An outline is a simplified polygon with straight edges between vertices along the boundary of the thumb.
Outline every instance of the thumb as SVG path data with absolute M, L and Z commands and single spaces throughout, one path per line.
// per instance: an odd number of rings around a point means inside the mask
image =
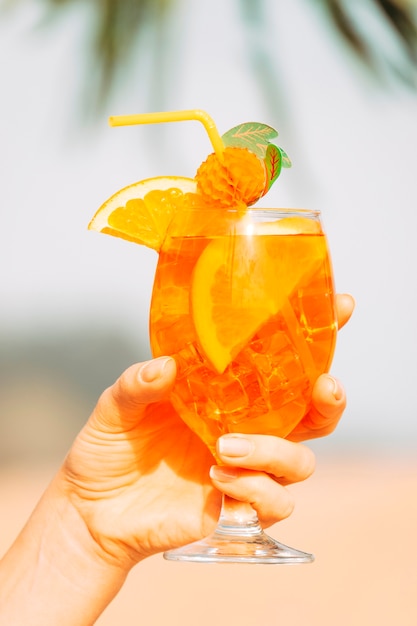
M 132 427 L 144 416 L 146 405 L 166 399 L 175 381 L 176 369 L 175 360 L 171 357 L 160 357 L 155 359 L 133 365 L 126 370 L 115 383 L 103 392 L 94 411 L 94 420 L 100 424 L 101 429 L 110 432 L 122 432 Z

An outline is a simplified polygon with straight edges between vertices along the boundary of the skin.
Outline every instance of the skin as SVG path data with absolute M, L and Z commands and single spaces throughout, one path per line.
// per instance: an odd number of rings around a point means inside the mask
M 144 363 L 131 365 L 111 387 L 104 391 L 87 423 L 76 438 L 63 464 L 42 497 L 26 525 L 0 563 L 0 622 L 12 626 L 27 624 L 36 626 L 87 626 L 93 623 L 120 589 L 132 567 L 149 556 L 205 536 L 213 530 L 219 513 L 222 493 L 251 504 L 256 509 L 262 526 L 268 526 L 290 515 L 294 505 L 286 486 L 307 478 L 314 471 L 314 454 L 300 440 L 329 434 L 336 426 L 346 406 L 346 397 L 342 385 L 330 375 L 321 375 L 314 389 L 312 410 L 287 440 L 263 435 L 225 435 L 218 440 L 217 453 L 223 465 L 218 467 L 207 448 L 185 425 L 168 402 L 168 394 L 175 380 L 175 361 L 167 356 Z M 338 322 L 340 328 L 347 322 L 354 308 L 354 300 L 348 295 L 337 297 Z

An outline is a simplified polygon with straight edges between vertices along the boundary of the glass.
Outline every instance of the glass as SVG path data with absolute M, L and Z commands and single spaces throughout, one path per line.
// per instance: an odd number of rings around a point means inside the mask
M 286 437 L 309 411 L 313 384 L 318 376 L 329 369 L 335 347 L 336 331 L 333 279 L 326 237 L 323 232 L 319 211 L 252 208 L 242 211 L 240 207 L 215 209 L 195 207 L 181 210 L 172 220 L 160 253 L 155 277 L 150 316 L 151 347 L 154 356 L 171 355 L 176 359 L 178 374 L 171 398 L 173 405 L 187 425 L 199 436 L 216 457 L 216 441 L 224 433 L 255 433 Z M 224 497 L 219 523 L 213 534 L 202 540 L 165 553 L 166 559 L 209 562 L 291 563 L 313 561 L 312 555 L 286 546 L 265 534 L 260 525 L 255 511 L 247 504 Z

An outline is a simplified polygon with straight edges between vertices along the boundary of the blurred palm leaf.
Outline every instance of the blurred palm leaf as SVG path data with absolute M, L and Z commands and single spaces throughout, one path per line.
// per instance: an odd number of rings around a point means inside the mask
M 93 108 L 104 104 L 112 89 L 118 76 L 132 60 L 132 54 L 138 42 L 151 27 L 153 31 L 152 54 L 154 67 L 157 68 L 164 54 L 164 24 L 174 0 L 89 0 L 89 7 L 93 15 L 90 20 L 90 60 L 94 70 L 95 85 L 91 85 L 91 71 L 89 77 L 89 98 L 94 100 Z M 75 5 L 79 0 L 44 0 L 49 6 L 46 18 L 53 16 L 70 5 Z M 154 76 L 159 73 L 154 71 Z
M 330 18 L 332 24 L 353 53 L 376 75 L 385 66 L 399 81 L 413 88 L 417 86 L 416 80 L 417 58 L 417 28 L 416 5 L 414 0 L 373 0 L 367 3 L 377 16 L 390 30 L 391 37 L 396 41 L 402 53 L 402 61 L 395 60 L 388 56 L 381 41 L 375 41 L 370 34 L 364 36 L 363 29 L 359 27 L 361 21 L 355 14 L 355 5 L 345 0 L 322 0 L 325 10 Z
M 397 44 L 401 52 L 400 59 L 394 59 L 387 52 L 383 43 L 365 30 L 358 11 L 361 5 L 350 0 L 304 0 L 320 12 L 321 16 L 347 47 L 374 76 L 387 73 L 397 81 L 412 88 L 416 89 L 417 47 L 417 21 L 415 0 L 362 0 L 362 5 L 367 7 L 387 28 L 390 36 Z M 164 25 L 176 7 L 176 0 L 88 0 L 94 15 L 90 42 L 91 56 L 98 75 L 95 91 L 95 98 L 98 105 L 105 102 L 115 83 L 118 74 L 131 60 L 133 50 L 149 28 L 153 28 L 153 54 L 161 60 L 168 51 L 164 43 Z M 262 32 L 268 21 L 268 8 L 265 0 L 236 0 L 241 10 L 242 22 L 247 31 L 251 64 L 267 96 L 277 97 L 277 93 L 267 93 L 277 89 L 276 73 L 266 48 L 262 43 Z M 47 5 L 49 16 L 70 5 L 74 5 L 79 0 L 43 0 Z M 1 0 L 5 6 L 9 0 Z M 255 30 L 260 37 L 253 36 Z M 93 92 L 89 84 L 90 97 Z

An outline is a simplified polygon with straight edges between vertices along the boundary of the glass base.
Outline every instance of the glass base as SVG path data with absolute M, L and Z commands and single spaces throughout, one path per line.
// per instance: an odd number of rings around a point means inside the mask
M 246 563 L 269 564 L 286 564 L 309 563 L 315 560 L 313 555 L 286 546 L 268 536 L 259 525 L 257 533 L 245 534 L 234 533 L 230 536 L 230 528 L 227 533 L 223 533 L 218 528 L 215 532 L 204 539 L 164 553 L 164 558 L 173 561 L 181 561 L 211 563 Z

